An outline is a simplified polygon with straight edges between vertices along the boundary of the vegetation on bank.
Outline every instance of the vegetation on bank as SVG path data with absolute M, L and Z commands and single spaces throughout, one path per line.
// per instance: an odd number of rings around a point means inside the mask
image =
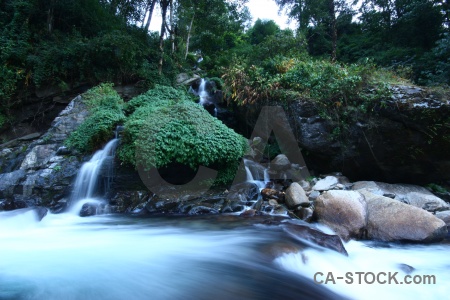
M 83 152 L 90 152 L 111 138 L 111 133 L 116 125 L 124 124 L 125 128 L 118 151 L 118 157 L 122 162 L 136 167 L 140 165 L 147 169 L 164 167 L 174 163 L 179 163 L 190 167 L 195 170 L 199 166 L 209 167 L 220 171 L 214 184 L 222 184 L 229 183 L 234 177 L 239 160 L 243 156 L 247 146 L 247 140 L 227 127 L 220 121 L 212 116 L 198 104 L 193 102 L 185 92 L 172 87 L 158 85 L 143 94 L 132 99 L 125 104 L 114 90 L 111 84 L 102 84 L 84 93 L 82 99 L 90 111 L 90 115 L 69 137 L 66 141 L 66 145 Z

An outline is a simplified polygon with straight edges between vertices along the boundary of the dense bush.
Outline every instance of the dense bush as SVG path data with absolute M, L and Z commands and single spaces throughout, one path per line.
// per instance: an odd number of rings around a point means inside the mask
M 123 140 L 118 153 L 120 160 L 135 165 L 139 163 L 149 169 L 153 167 L 164 167 L 174 162 L 187 165 L 194 169 L 200 166 L 219 168 L 219 180 L 225 181 L 231 178 L 228 176 L 236 170 L 239 158 L 243 156 L 246 146 L 246 140 L 212 116 L 200 106 L 192 101 L 186 100 L 186 96 L 172 88 L 161 86 L 135 98 L 130 101 L 130 106 L 134 111 L 126 121 Z M 170 94 L 175 98 L 167 98 Z
M 117 93 L 112 87 L 112 84 L 102 84 L 84 93 L 83 96 L 83 100 L 90 112 L 90 114 L 84 122 L 73 132 L 71 134 L 65 142 L 66 145 L 77 150 L 84 152 L 92 151 L 111 138 L 113 130 L 115 126 L 125 121 L 125 116 L 122 111 L 123 101 Z

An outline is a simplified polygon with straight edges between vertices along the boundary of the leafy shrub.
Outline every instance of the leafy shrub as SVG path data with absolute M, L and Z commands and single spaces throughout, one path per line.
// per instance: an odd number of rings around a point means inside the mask
M 117 125 L 125 121 L 125 116 L 122 111 L 123 101 L 114 89 L 112 83 L 103 83 L 89 90 L 83 94 L 83 101 L 86 105 L 90 113 L 86 120 L 71 134 L 65 142 L 67 146 L 71 147 L 83 152 L 91 151 L 111 138 L 113 128 Z
M 138 107 L 125 123 L 125 129 L 122 143 L 118 152 L 119 158 L 123 161 L 134 165 L 138 163 L 149 169 L 155 167 L 163 167 L 175 162 L 187 165 L 194 169 L 200 165 L 219 169 L 219 180 L 223 183 L 230 179 L 230 174 L 236 170 L 238 161 L 243 155 L 247 144 L 244 138 L 227 127 L 220 121 L 213 117 L 199 105 L 192 102 L 181 99 L 181 101 L 172 101 L 165 99 L 161 101 L 150 102 L 146 105 Z M 141 100 L 135 100 L 136 104 Z
M 122 112 L 109 108 L 97 110 L 86 119 L 69 137 L 64 143 L 68 146 L 83 152 L 92 151 L 111 138 L 113 128 L 118 124 L 124 122 L 125 118 Z
M 133 113 L 137 108 L 150 105 L 154 107 L 161 106 L 166 106 L 171 105 L 179 101 L 183 101 L 189 99 L 185 92 L 181 91 L 169 86 L 156 85 L 154 88 L 139 96 L 135 97 L 126 103 L 125 110 L 128 114 Z

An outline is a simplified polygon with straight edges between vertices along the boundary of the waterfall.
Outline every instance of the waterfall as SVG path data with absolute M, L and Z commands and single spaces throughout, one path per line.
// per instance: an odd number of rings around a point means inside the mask
M 199 102 L 203 107 L 208 101 L 209 95 L 206 89 L 206 80 L 202 78 L 198 89 L 198 95 L 200 99 Z
M 106 182 L 103 182 L 104 192 L 106 192 L 109 188 L 109 179 L 112 178 L 112 164 L 115 150 L 119 140 L 118 138 L 114 138 L 106 144 L 104 148 L 96 152 L 89 161 L 83 164 L 78 173 L 71 198 L 71 203 L 73 204 L 83 199 L 91 199 L 98 195 L 100 183 L 100 175 L 106 175 Z
M 268 168 L 265 168 L 259 164 L 247 159 L 244 159 L 244 165 L 246 173 L 246 181 L 254 183 L 261 189 L 265 188 L 266 184 L 270 181 L 270 177 L 269 175 Z

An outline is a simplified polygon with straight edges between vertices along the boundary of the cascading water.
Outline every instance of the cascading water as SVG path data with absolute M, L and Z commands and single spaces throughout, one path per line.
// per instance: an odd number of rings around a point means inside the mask
M 261 165 L 257 164 L 256 163 L 257 167 L 254 166 L 252 161 L 247 159 L 244 159 L 244 164 L 246 172 L 246 180 L 247 182 L 251 182 L 257 185 L 260 189 L 260 190 L 266 187 L 266 186 L 268 182 L 269 184 L 270 180 L 269 172 L 267 168 L 263 168 Z
M 75 182 L 71 198 L 71 203 L 74 208 L 74 211 L 78 212 L 80 207 L 79 206 L 88 201 L 98 202 L 100 200 L 95 198 L 99 196 L 103 197 L 110 187 L 110 181 L 113 176 L 113 163 L 115 151 L 119 140 L 116 132 L 116 137 L 107 143 L 103 149 L 97 151 L 88 162 L 85 162 L 80 169 Z M 101 177 L 106 179 L 101 183 Z
M 209 96 L 209 95 L 206 89 L 206 80 L 202 78 L 198 89 L 199 102 L 201 105 L 205 105 L 207 103 Z

